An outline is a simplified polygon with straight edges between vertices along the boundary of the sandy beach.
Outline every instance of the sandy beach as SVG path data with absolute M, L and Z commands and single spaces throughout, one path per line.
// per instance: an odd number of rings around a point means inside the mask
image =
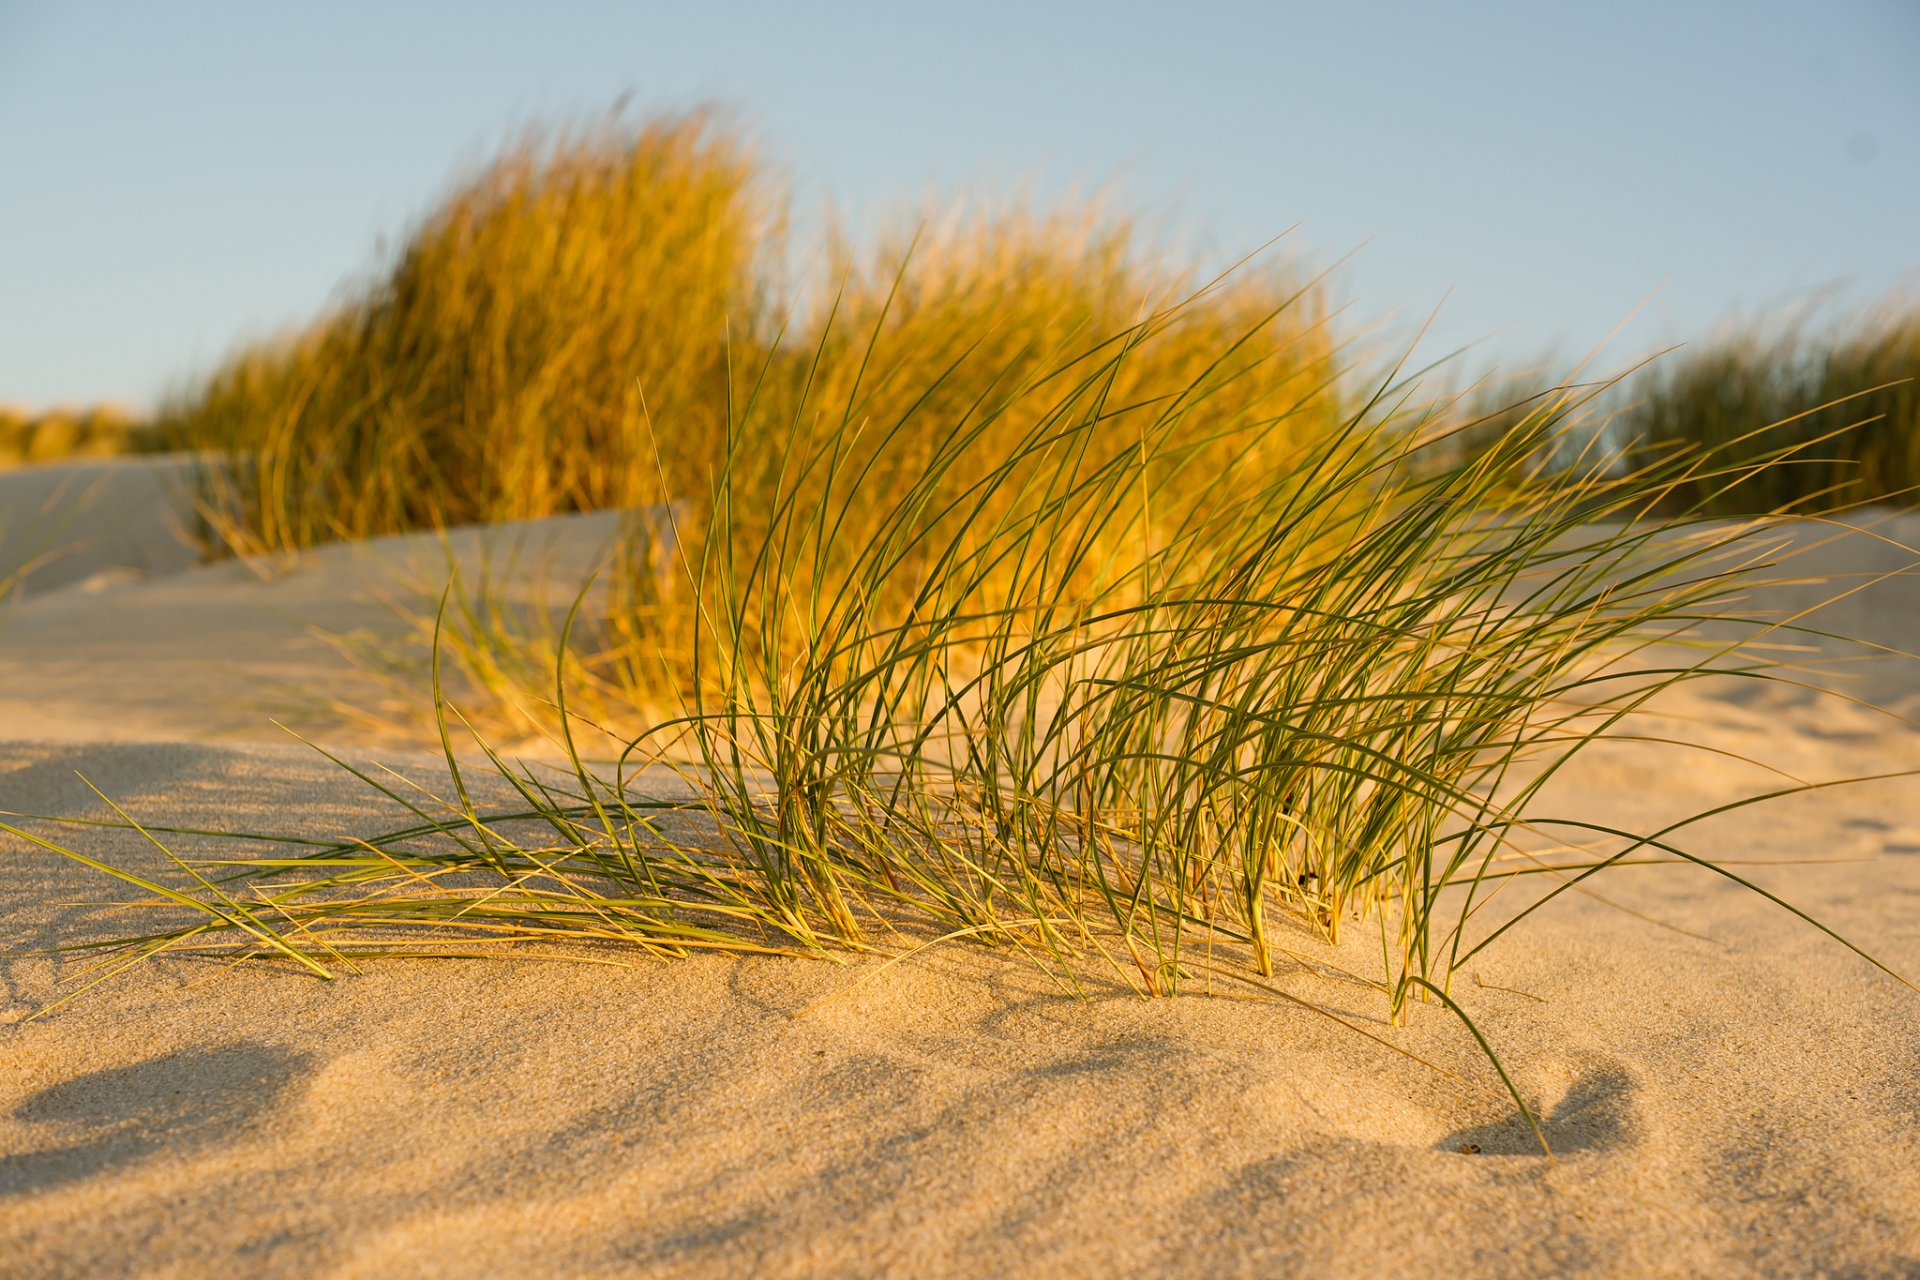
M 39 1018 L 89 961 L 30 953 L 112 933 L 114 885 L 82 867 L 1 836 L 0 1273 L 11 1276 L 767 1275 L 1913 1276 L 1920 1265 L 1920 996 L 1761 897 L 1697 868 L 1623 868 L 1560 900 L 1471 962 L 1455 991 L 1541 1114 L 1556 1158 L 1546 1159 L 1463 1026 L 1434 1004 L 1395 1029 L 1372 993 L 1297 969 L 1275 982 L 1362 1025 L 1400 1053 L 1301 1008 L 1222 981 L 1213 998 L 1141 999 L 1113 982 L 1074 998 L 1021 958 L 953 943 L 899 963 L 710 958 L 622 967 L 515 961 L 386 961 L 328 983 L 284 965 L 164 961 L 140 967 Z M 340 701 L 378 694 L 316 630 L 378 632 L 401 626 L 378 596 L 479 554 L 480 534 L 387 540 L 314 552 L 292 566 L 198 565 L 170 534 L 161 460 L 0 476 L 9 513 L 105 468 L 121 488 L 64 522 L 69 545 L 0 616 L 0 810 L 81 818 L 112 816 L 76 772 L 139 818 L 178 827 L 256 827 L 333 837 L 386 825 L 392 806 L 266 721 L 300 688 Z M 1670 695 L 1651 725 L 1725 756 L 1648 743 L 1608 744 L 1554 783 L 1548 808 L 1642 830 L 1781 783 L 1742 754 L 1811 781 L 1920 768 L 1920 728 L 1810 690 L 1725 682 Z M 1763 885 L 1909 977 L 1920 975 L 1920 778 L 1818 791 L 1687 828 L 1688 847 Z M 1754 603 L 1788 611 L 1888 574 L 1819 617 L 1823 627 L 1897 649 L 1920 633 L 1920 575 L 1898 574 L 1920 542 L 1920 515 L 1805 531 L 1804 583 Z M 396 740 L 373 738 L 315 706 L 300 729 L 332 747 L 431 780 L 439 762 Z M 613 525 L 586 517 L 486 535 L 536 538 L 556 580 L 590 566 Z M 1920 719 L 1920 664 L 1890 654 L 1849 669 L 1849 694 Z M 99 858 L 162 876 L 167 862 L 132 831 L 62 834 Z

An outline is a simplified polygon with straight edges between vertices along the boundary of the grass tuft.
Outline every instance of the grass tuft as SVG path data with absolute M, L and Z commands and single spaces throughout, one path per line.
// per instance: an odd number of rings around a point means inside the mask
M 226 544 L 238 551 L 289 551 L 322 541 L 627 505 L 650 499 L 658 478 L 647 407 L 677 424 L 663 453 L 674 478 L 699 470 L 699 448 L 721 430 L 729 323 L 749 346 L 758 330 L 765 263 L 778 246 L 778 208 L 762 188 L 748 149 L 707 114 L 690 114 L 630 128 L 617 124 L 554 134 L 531 132 L 453 193 L 415 230 L 383 275 L 302 334 L 241 352 L 206 382 L 172 398 L 160 412 L 161 430 L 195 448 L 244 460 L 236 470 L 209 468 L 203 500 Z
M 98 458 L 151 452 L 170 447 L 167 438 L 126 411 L 107 404 L 80 410 L 55 409 L 35 414 L 0 406 L 0 468 L 81 458 Z
M 1729 516 L 1778 511 L 1828 511 L 1875 501 L 1911 505 L 1920 489 L 1920 308 L 1896 298 L 1828 334 L 1809 334 L 1805 326 L 1751 327 L 1701 349 L 1665 359 L 1637 381 L 1614 426 L 1620 438 L 1649 453 L 1669 449 L 1703 450 L 1751 469 L 1737 484 L 1724 485 L 1701 476 L 1674 487 L 1675 502 Z

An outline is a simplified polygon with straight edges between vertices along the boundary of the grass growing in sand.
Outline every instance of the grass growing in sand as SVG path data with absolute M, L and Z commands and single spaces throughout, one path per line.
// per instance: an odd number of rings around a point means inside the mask
M 1783 510 L 1823 511 L 1881 500 L 1911 505 L 1920 486 L 1920 307 L 1895 299 L 1827 335 L 1811 335 L 1801 326 L 1771 329 L 1754 326 L 1711 345 L 1664 360 L 1633 384 L 1633 394 L 1614 426 L 1619 439 L 1647 452 L 1676 447 L 1712 450 L 1719 458 L 1753 467 L 1753 477 L 1736 487 L 1717 486 L 1705 478 L 1676 486 L 1675 500 L 1718 514 L 1744 515 Z
M 1155 996 L 1231 980 L 1288 999 L 1272 979 L 1311 960 L 1301 948 L 1361 936 L 1378 960 L 1354 971 L 1397 1019 L 1428 998 L 1467 1018 L 1448 988 L 1457 966 L 1516 917 L 1480 923 L 1488 899 L 1515 876 L 1579 878 L 1627 860 L 1693 861 L 1668 831 L 1638 836 L 1538 812 L 1544 782 L 1661 689 L 1720 670 L 1766 678 L 1738 653 L 1678 643 L 1697 622 L 1723 619 L 1736 573 L 1725 528 L 1647 515 L 1713 459 L 1677 457 L 1623 476 L 1607 457 L 1543 468 L 1578 401 L 1559 396 L 1465 460 L 1445 454 L 1450 419 L 1408 420 L 1392 384 L 1328 431 L 1310 397 L 1291 413 L 1207 410 L 1236 400 L 1233 343 L 1177 395 L 1128 399 L 1129 371 L 1184 318 L 1174 306 L 1105 342 L 1006 373 L 1004 388 L 918 435 L 914 408 L 879 423 L 856 414 L 862 387 L 817 378 L 783 401 L 772 357 L 735 408 L 699 527 L 675 529 L 674 554 L 637 564 L 679 607 L 669 641 L 626 658 L 667 710 L 602 764 L 580 745 L 563 661 L 553 687 L 566 767 L 516 766 L 473 739 L 489 789 L 511 788 L 512 803 L 485 805 L 436 665 L 433 688 L 449 783 L 442 795 L 339 761 L 409 811 L 406 825 L 351 841 L 245 832 L 227 855 L 174 860 L 186 880 L 169 887 L 12 825 L 6 829 L 145 890 L 154 926 L 108 943 L 104 977 L 171 951 L 277 957 L 329 976 L 372 956 L 496 954 L 503 947 L 615 962 L 634 952 L 906 953 L 937 939 L 1016 947 L 1070 984 L 1097 968 Z M 1541 854 L 1538 839 L 1559 833 L 1576 851 Z
M 382 275 L 303 333 L 242 351 L 208 380 L 162 405 L 161 429 L 192 447 L 247 459 L 237 476 L 210 470 L 203 500 L 236 551 L 285 551 L 328 540 L 633 504 L 655 495 L 656 469 L 641 399 L 677 425 L 666 457 L 675 478 L 682 479 L 724 416 L 728 324 L 748 347 L 761 330 L 764 263 L 778 251 L 778 209 L 762 192 L 745 145 L 696 114 L 627 131 L 614 126 L 555 136 L 531 134 L 458 189 L 412 234 Z
M 979 217 L 867 256 L 844 250 L 820 305 L 771 306 L 764 251 L 778 208 L 760 201 L 742 150 L 692 118 L 517 149 L 425 223 L 386 281 L 289 344 L 244 354 L 169 416 L 183 437 L 250 458 L 209 501 L 233 547 L 282 551 L 329 538 L 608 506 L 640 510 L 601 584 L 541 646 L 564 767 L 516 765 L 464 730 L 439 663 L 455 651 L 499 693 L 527 682 L 526 644 L 480 594 L 450 593 L 434 637 L 433 702 L 448 777 L 434 792 L 340 761 L 406 810 L 403 826 L 343 842 L 297 833 L 193 833 L 235 842 L 224 855 L 175 860 L 177 884 L 133 874 L 19 826 L 4 829 L 134 885 L 153 925 L 109 943 L 96 982 L 150 958 L 186 950 L 278 958 L 330 977 L 369 957 L 547 952 L 609 962 L 703 951 L 900 955 L 947 938 L 1018 949 L 1072 985 L 1097 970 L 1161 997 L 1229 981 L 1287 1000 L 1276 979 L 1363 938 L 1352 973 L 1397 1020 L 1428 999 L 1467 1019 L 1449 987 L 1461 962 L 1526 914 L 1486 906 L 1520 876 L 1572 882 L 1623 861 L 1694 861 L 1668 831 L 1634 835 L 1540 812 L 1544 785 L 1663 689 L 1713 673 L 1769 678 L 1758 657 L 1693 637 L 1700 624 L 1729 622 L 1751 543 L 1703 518 L 1756 468 L 1737 440 L 1685 444 L 1625 462 L 1576 421 L 1593 392 L 1556 391 L 1482 431 L 1389 373 L 1356 393 L 1312 290 L 1255 271 L 1199 288 L 1179 272 L 1149 271 L 1124 226 L 1092 217 Z M 642 722 L 614 743 L 569 710 L 583 693 Z
M 302 333 L 240 351 L 211 377 L 171 397 L 159 416 L 166 437 L 236 464 L 207 470 L 203 505 L 229 548 L 282 553 L 330 540 L 682 500 L 705 494 L 748 385 L 761 404 L 755 429 L 782 430 L 823 402 L 877 423 L 914 417 L 914 432 L 1010 392 L 1061 362 L 1066 351 L 1108 343 L 1197 283 L 1121 220 L 1092 207 L 1042 214 L 1012 209 L 942 214 L 908 254 L 904 237 L 865 251 L 835 239 L 812 255 L 819 277 L 788 285 L 784 200 L 745 142 L 698 114 L 525 138 L 447 197 L 373 279 Z M 1314 294 L 1280 273 L 1248 273 L 1240 289 L 1193 299 L 1171 332 L 1127 365 L 1116 393 L 1146 402 L 1174 394 L 1223 355 L 1234 368 L 1235 409 L 1316 403 L 1334 360 Z M 995 415 L 996 432 L 1020 430 L 1024 399 Z M 741 465 L 734 484 L 775 483 L 772 473 Z M 885 466 L 915 465 L 904 451 Z

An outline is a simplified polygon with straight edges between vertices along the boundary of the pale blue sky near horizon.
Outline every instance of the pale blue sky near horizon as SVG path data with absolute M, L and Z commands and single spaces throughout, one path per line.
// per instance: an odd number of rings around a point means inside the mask
M 1353 255 L 1334 277 L 1353 324 L 1411 327 L 1442 306 L 1423 353 L 1479 342 L 1470 362 L 1515 367 L 1545 352 L 1576 358 L 1641 309 L 1607 350 L 1617 360 L 1706 334 L 1736 315 L 1773 314 L 1821 300 L 1830 321 L 1920 281 L 1920 0 L 1832 3 L 1384 4 L 897 4 L 331 3 L 324 5 L 0 0 L 0 404 L 150 403 L 233 348 L 311 317 L 504 138 L 525 124 L 596 118 L 627 94 L 638 112 L 713 102 L 728 108 L 794 186 L 802 215 L 831 201 L 858 222 L 916 204 L 930 192 L 1061 194 L 1101 187 L 1219 262 L 1294 228 L 1279 250 L 1310 264 Z

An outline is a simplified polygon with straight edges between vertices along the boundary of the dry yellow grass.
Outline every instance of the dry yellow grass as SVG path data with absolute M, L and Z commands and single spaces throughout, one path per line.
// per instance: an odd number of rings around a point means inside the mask
M 243 351 L 208 380 L 165 405 L 162 425 L 190 443 L 241 459 L 238 480 L 210 494 L 228 540 L 239 550 L 285 550 L 333 539 L 624 505 L 658 494 L 647 410 L 675 427 L 665 434 L 669 466 L 692 466 L 699 442 L 717 435 L 724 410 L 729 323 L 750 338 L 760 327 L 762 258 L 779 246 L 777 206 L 763 191 L 746 146 L 697 113 L 625 131 L 612 126 L 552 135 L 530 133 L 447 198 L 414 232 L 384 277 L 299 335 Z
M 207 494 L 234 549 L 283 551 L 334 539 L 680 499 L 700 503 L 728 446 L 729 424 L 765 432 L 762 466 L 775 467 L 783 439 L 875 421 L 901 425 L 917 445 L 894 448 L 876 486 L 915 466 L 969 421 L 992 416 L 995 428 L 972 444 L 984 458 L 1031 423 L 1007 403 L 1044 404 L 1030 382 L 1046 374 L 1058 385 L 1063 352 L 1096 353 L 1203 283 L 1096 207 L 950 218 L 912 244 L 903 236 L 866 250 L 831 244 L 803 305 L 779 286 L 786 254 L 784 201 L 742 140 L 704 113 L 522 138 L 424 220 L 382 276 L 300 334 L 240 351 L 208 380 L 171 398 L 161 419 L 174 438 L 239 460 L 237 477 Z M 1112 441 L 1137 436 L 1141 412 L 1202 386 L 1213 420 L 1291 412 L 1323 395 L 1334 353 L 1315 301 L 1277 272 L 1247 272 L 1234 287 L 1192 298 L 1110 386 Z M 736 411 L 749 386 L 758 399 L 753 414 Z
M 0 406 L 0 468 L 79 457 L 106 457 L 149 450 L 161 444 L 160 438 L 130 413 L 113 405 L 102 405 L 79 410 L 56 409 L 36 414 Z

